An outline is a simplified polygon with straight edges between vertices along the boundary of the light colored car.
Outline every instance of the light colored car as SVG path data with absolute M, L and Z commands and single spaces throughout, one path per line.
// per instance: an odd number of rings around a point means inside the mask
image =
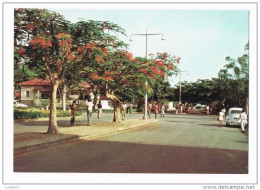
M 240 126 L 241 124 L 241 120 L 240 116 L 242 112 L 243 108 L 233 107 L 234 108 L 230 108 L 227 113 L 226 120 L 226 126 Z
M 26 107 L 27 109 L 28 106 L 24 104 L 20 103 L 16 101 L 14 101 L 14 107 L 19 108 L 25 108 Z

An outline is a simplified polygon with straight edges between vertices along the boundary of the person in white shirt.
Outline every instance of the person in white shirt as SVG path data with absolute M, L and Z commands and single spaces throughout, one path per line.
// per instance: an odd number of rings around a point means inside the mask
M 165 117 L 165 108 L 163 103 L 162 102 L 161 111 L 161 116 L 159 117 Z
M 207 114 L 208 116 L 209 114 L 209 108 L 208 104 L 206 108 Z
M 122 120 L 124 120 L 126 115 L 127 105 L 128 104 L 124 103 L 122 105 Z
M 93 102 L 90 100 L 85 101 L 87 102 L 87 125 L 90 126 L 91 124 L 91 120 L 93 108 Z
M 219 118 L 218 116 L 219 124 L 220 129 L 222 127 L 222 123 L 224 119 L 225 114 L 224 113 L 222 110 L 219 112 Z
M 247 122 L 247 115 L 243 109 L 242 112 L 240 116 L 241 120 L 241 129 L 244 134 L 245 131 L 245 126 Z

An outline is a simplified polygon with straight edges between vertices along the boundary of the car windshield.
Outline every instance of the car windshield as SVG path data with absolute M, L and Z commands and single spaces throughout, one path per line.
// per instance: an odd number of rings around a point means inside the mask
M 233 110 L 232 109 L 231 114 L 238 113 L 242 113 L 242 111 L 240 110 Z

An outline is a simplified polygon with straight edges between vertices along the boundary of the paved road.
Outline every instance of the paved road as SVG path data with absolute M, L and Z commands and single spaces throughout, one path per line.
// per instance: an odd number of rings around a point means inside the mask
M 160 118 L 159 122 L 139 129 L 105 137 L 89 141 L 82 140 L 75 142 L 47 148 L 19 155 L 14 158 L 14 171 L 19 172 L 72 172 L 105 173 L 208 173 L 237 174 L 248 173 L 248 141 L 247 132 L 242 134 L 239 128 L 218 127 L 216 116 L 190 115 L 168 115 L 164 118 Z

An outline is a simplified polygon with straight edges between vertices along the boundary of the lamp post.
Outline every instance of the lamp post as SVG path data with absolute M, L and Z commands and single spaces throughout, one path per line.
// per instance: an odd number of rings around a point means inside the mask
M 181 74 L 185 72 L 185 74 L 186 72 L 188 76 L 188 73 L 185 71 L 179 71 L 180 77 L 180 85 L 179 98 L 179 105 L 183 104 L 182 103 L 181 100 L 182 102 L 181 97 Z
M 133 41 L 132 36 L 135 35 L 145 36 L 146 37 L 146 41 L 145 56 L 147 60 L 147 54 L 148 40 L 148 36 L 155 35 L 160 35 L 162 36 L 161 40 L 165 40 L 164 38 L 164 34 L 162 33 L 147 33 L 147 29 L 146 28 L 146 33 L 140 34 L 131 34 L 130 37 L 129 41 Z M 148 98 L 147 91 L 146 89 L 145 98 L 145 108 L 144 119 L 147 120 L 147 100 Z M 146 78 L 145 85 L 147 88 L 147 80 Z

